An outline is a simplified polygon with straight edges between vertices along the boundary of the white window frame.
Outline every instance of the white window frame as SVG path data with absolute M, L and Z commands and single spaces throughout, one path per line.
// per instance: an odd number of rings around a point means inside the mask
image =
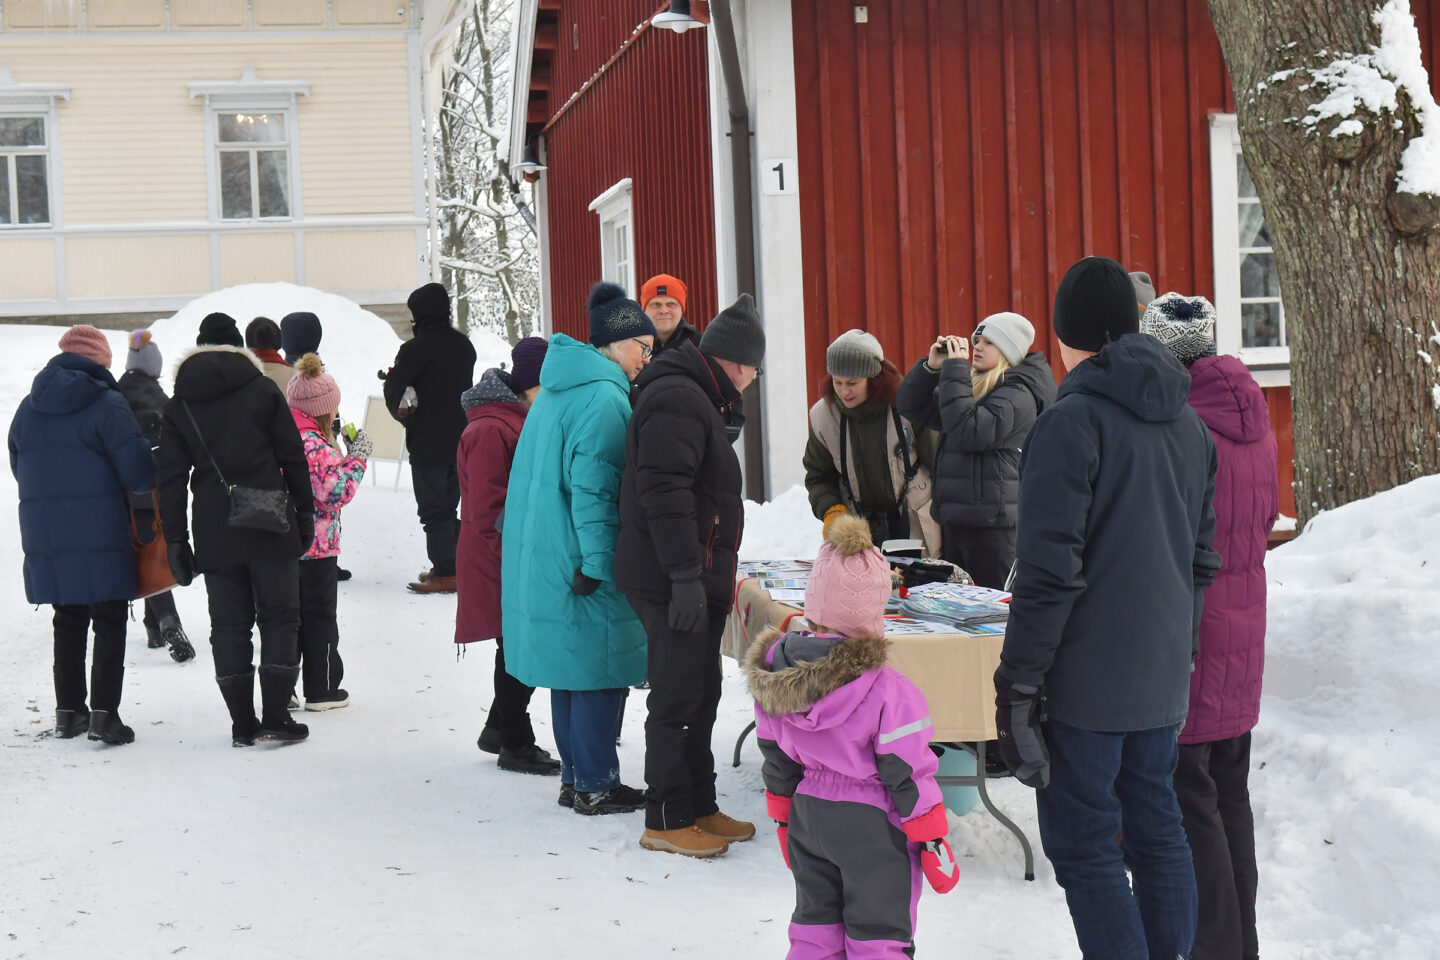
M 602 279 L 619 284 L 631 298 L 636 296 L 634 225 L 631 178 L 624 178 L 597 196 L 589 205 L 588 209 L 599 217 Z
M 204 97 L 204 128 L 208 194 L 209 220 L 213 223 L 238 224 L 268 224 L 290 222 L 304 218 L 300 170 L 301 159 L 298 114 L 298 96 L 309 96 L 310 86 L 308 82 L 292 80 L 259 80 L 253 67 L 244 67 L 239 81 L 199 81 L 188 84 L 191 99 Z M 218 132 L 219 116 L 228 113 L 256 114 L 265 113 L 281 113 L 285 117 L 289 215 L 284 217 L 224 218 L 219 157 L 222 148 Z M 253 191 L 258 183 L 252 152 L 252 211 L 258 213 L 258 195 Z M 268 149 L 262 142 L 251 145 L 225 145 L 225 150 Z
M 1244 348 L 1241 315 L 1241 263 L 1238 178 L 1236 158 L 1242 153 L 1237 120 L 1235 114 L 1212 114 L 1210 118 L 1210 150 L 1214 287 L 1217 318 L 1215 334 L 1219 353 L 1236 355 L 1245 363 L 1262 387 L 1288 386 L 1290 382 L 1290 351 L 1288 346 Z
M 8 68 L 0 67 L 0 117 L 41 118 L 44 125 L 44 148 L 18 148 L 13 152 L 45 155 L 46 161 L 47 220 L 39 223 L 0 223 L 0 232 L 47 231 L 62 226 L 62 205 L 60 201 L 60 157 L 57 100 L 70 98 L 70 88 L 60 83 L 16 82 Z M 18 209 L 15 163 L 8 163 L 11 203 Z

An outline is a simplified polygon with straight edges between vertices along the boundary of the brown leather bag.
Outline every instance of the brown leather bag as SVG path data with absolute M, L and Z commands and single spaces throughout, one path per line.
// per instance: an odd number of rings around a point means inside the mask
M 134 554 L 137 577 L 137 591 L 135 599 L 140 600 L 165 592 L 178 586 L 170 567 L 166 542 L 163 534 L 158 505 L 158 492 L 152 489 L 149 496 L 153 515 L 151 526 L 153 537 L 148 542 L 142 541 L 136 522 L 135 509 L 131 509 L 132 546 Z

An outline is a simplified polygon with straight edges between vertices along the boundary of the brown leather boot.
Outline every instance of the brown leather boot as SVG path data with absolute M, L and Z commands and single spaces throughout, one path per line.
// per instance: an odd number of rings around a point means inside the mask
M 741 842 L 749 840 L 755 835 L 756 829 L 753 823 L 737 820 L 721 812 L 696 818 L 696 824 L 701 830 L 730 842 Z
M 420 594 L 456 593 L 456 576 L 443 576 L 433 575 L 423 582 L 413 582 L 408 585 L 408 589 L 412 592 Z
M 722 838 L 706 832 L 694 824 L 686 827 L 669 830 L 659 830 L 645 829 L 639 842 L 641 846 L 647 849 L 678 854 L 698 858 L 708 858 L 724 854 L 728 849 L 728 842 Z

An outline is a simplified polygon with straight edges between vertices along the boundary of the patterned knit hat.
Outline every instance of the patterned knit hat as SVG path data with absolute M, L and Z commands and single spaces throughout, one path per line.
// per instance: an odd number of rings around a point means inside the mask
M 325 372 L 318 355 L 308 352 L 295 365 L 295 374 L 290 380 L 286 390 L 287 401 L 291 407 L 313 417 L 337 413 L 341 398 L 340 390 L 334 378 Z
M 826 368 L 830 376 L 845 379 L 869 379 L 880 374 L 884 359 L 883 347 L 873 335 L 860 329 L 851 329 L 843 333 L 830 344 L 826 352 Z
M 540 372 L 548 347 L 548 341 L 541 337 L 526 337 L 517 342 L 512 349 L 512 362 L 509 378 L 509 386 L 518 395 L 533 387 L 538 386 L 540 381 Z
M 1214 306 L 1203 296 L 1186 297 L 1174 292 L 1170 292 L 1149 304 L 1141 320 L 1141 331 L 1157 339 L 1169 349 L 1179 361 L 1187 366 L 1202 357 L 1216 355 L 1216 346 L 1213 336 L 1216 315 Z
M 1002 312 L 987 317 L 976 327 L 973 337 L 983 337 L 994 344 L 1012 368 L 1022 362 L 1034 341 L 1035 333 L 1033 324 L 1018 313 Z
M 884 608 L 891 594 L 892 580 L 886 560 L 874 546 L 868 524 L 861 518 L 848 514 L 835 518 L 831 525 L 829 536 L 813 565 L 806 593 L 804 616 L 814 626 L 821 626 L 847 637 L 879 637 L 884 635 Z
M 163 360 L 157 344 L 153 343 L 151 331 L 145 329 L 133 331 L 128 338 L 129 347 L 125 367 L 126 371 L 135 370 L 157 379 L 162 372 Z
M 766 338 L 756 306 L 750 294 L 742 293 L 733 304 L 726 308 L 707 325 L 699 343 L 700 351 L 709 356 L 758 369 L 762 365 L 766 347 Z
M 63 334 L 58 343 L 59 349 L 63 352 L 78 354 L 108 369 L 112 361 L 112 354 L 110 346 L 104 334 L 92 325 L 80 324 L 71 327 Z
M 587 299 L 587 309 L 589 314 L 590 344 L 597 347 L 632 338 L 657 335 L 654 325 L 637 302 L 626 297 L 624 289 L 615 284 L 601 281 L 593 286 Z

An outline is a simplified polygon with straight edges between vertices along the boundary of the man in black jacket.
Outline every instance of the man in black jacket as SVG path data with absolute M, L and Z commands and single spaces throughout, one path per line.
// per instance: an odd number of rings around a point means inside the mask
M 726 816 L 717 809 L 711 736 L 721 692 L 719 645 L 731 596 L 743 524 L 742 475 L 731 444 L 740 393 L 753 381 L 763 360 L 765 338 L 751 297 L 746 293 L 710 323 L 697 346 L 692 340 L 658 358 L 639 378 L 643 386 L 627 431 L 625 471 L 620 488 L 620 529 L 615 560 L 616 582 L 636 611 L 647 632 L 649 693 L 646 725 L 646 821 L 641 846 L 703 858 L 724 853 L 729 842 L 749 840 L 755 826 Z
M 197 573 L 204 574 L 211 625 L 211 644 L 217 679 L 232 720 L 232 741 L 235 746 L 251 746 L 257 739 L 290 742 L 306 739 L 309 728 L 290 719 L 287 707 L 299 673 L 299 559 L 314 540 L 314 496 L 303 446 L 286 400 L 263 374 L 259 360 L 245 349 L 234 319 L 216 312 L 202 320 L 197 347 L 176 370 L 173 398 L 165 405 L 159 452 L 159 504 L 172 570 L 180 586 L 188 585 Z M 230 524 L 234 494 L 229 487 L 289 492 L 284 532 Z M 255 718 L 252 630 L 258 625 L 261 643 L 260 665 L 261 717 Z M 193 511 L 187 511 L 187 486 L 193 493 Z M 189 543 L 193 516 L 194 550 Z
M 642 287 L 639 302 L 657 330 L 653 356 L 658 358 L 664 351 L 676 349 L 686 342 L 698 341 L 700 335 L 694 326 L 683 320 L 686 310 L 688 291 L 686 285 L 679 278 L 663 273 L 651 277 Z
M 1021 466 L 1016 576 L 1001 664 L 995 675 L 1001 754 L 1019 779 L 1038 789 L 1037 804 L 1042 842 L 1066 896 L 1083 956 L 1120 960 L 1189 956 L 1196 926 L 1196 893 L 1193 868 L 1172 783 L 1179 730 L 1185 719 L 1204 588 L 1213 580 L 1221 561 L 1213 549 L 1216 455 L 1210 432 L 1188 404 L 1189 374 L 1158 341 L 1139 333 L 1134 290 L 1124 268 L 1112 260 L 1091 256 L 1069 269 L 1055 297 L 1054 324 L 1067 370 L 1055 404 L 1041 414 L 1026 444 Z M 1133 878 L 1133 894 L 1117 837 L 1122 831 Z
M 418 515 L 426 533 L 427 552 L 432 567 L 408 587 L 416 593 L 455 593 L 455 555 L 459 529 L 458 508 L 460 497 L 456 461 L 458 443 L 467 421 L 459 396 L 471 387 L 476 355 L 470 341 L 450 324 L 450 298 L 443 285 L 431 282 L 415 290 L 406 301 L 414 322 L 414 337 L 402 345 L 385 380 L 384 395 L 389 412 L 404 425 Z M 414 403 L 404 402 L 407 388 L 413 388 Z

